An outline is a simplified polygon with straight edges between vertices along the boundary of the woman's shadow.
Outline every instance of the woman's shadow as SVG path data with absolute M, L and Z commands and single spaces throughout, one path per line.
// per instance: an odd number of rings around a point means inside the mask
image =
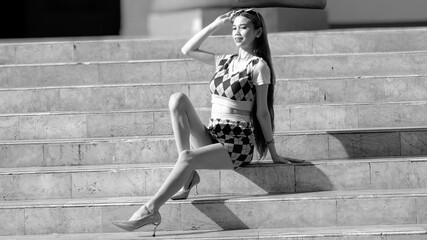
M 255 162 L 234 171 L 230 170 L 225 170 L 221 171 L 221 192 L 220 196 L 198 198 L 192 201 L 192 205 L 196 208 L 209 219 L 203 225 L 192 227 L 196 229 L 204 228 L 207 225 L 216 225 L 216 228 L 224 230 L 249 229 L 250 227 L 236 213 L 240 212 L 238 209 L 240 204 L 228 205 L 227 203 L 234 200 L 245 199 L 256 196 L 258 197 L 281 194 L 296 194 L 301 193 L 334 190 L 334 186 L 322 169 L 320 164 L 315 164 L 307 162 L 289 165 L 285 164 L 276 164 L 271 161 L 255 161 Z

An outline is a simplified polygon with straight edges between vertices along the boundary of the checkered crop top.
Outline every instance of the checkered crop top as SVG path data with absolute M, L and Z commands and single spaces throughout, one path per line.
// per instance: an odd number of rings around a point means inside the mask
M 249 60 L 245 68 L 238 71 L 232 72 L 230 68 L 232 62 L 238 55 L 215 55 L 216 71 L 210 83 L 210 89 L 212 96 L 212 104 L 217 104 L 236 109 L 248 111 L 251 111 L 255 100 L 256 92 L 254 85 L 270 84 L 270 70 L 266 62 L 261 57 L 254 57 Z

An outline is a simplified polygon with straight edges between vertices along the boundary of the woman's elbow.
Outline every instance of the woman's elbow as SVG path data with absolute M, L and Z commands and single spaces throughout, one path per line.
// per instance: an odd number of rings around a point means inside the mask
M 182 54 L 187 55 L 189 54 L 189 49 L 184 46 L 184 47 L 181 48 L 181 50 Z
M 256 113 L 257 118 L 261 120 L 261 119 L 264 120 L 268 120 L 266 119 L 270 118 L 270 114 L 268 110 L 258 110 Z

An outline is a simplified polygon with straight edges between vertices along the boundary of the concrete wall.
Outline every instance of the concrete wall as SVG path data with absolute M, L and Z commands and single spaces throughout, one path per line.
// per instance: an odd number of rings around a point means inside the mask
M 207 9 L 195 9 L 172 12 L 158 13 L 151 11 L 152 5 L 152 0 L 121 0 L 122 17 L 121 18 L 121 35 L 126 36 L 176 37 L 192 35 L 213 21 L 217 16 L 230 10 L 225 8 Z M 294 9 L 288 8 L 266 8 L 262 9 L 258 9 L 265 18 L 269 32 L 293 31 L 302 30 L 315 30 L 328 28 L 326 10 L 320 10 Z M 231 29 L 222 29 L 215 34 L 229 34 Z
M 331 24 L 358 24 L 393 23 L 416 22 L 427 22 L 427 0 L 328 0 L 327 10 L 328 14 L 328 22 Z
M 328 0 L 328 4 L 326 10 L 282 9 L 275 11 L 268 9 L 264 9 L 260 10 L 266 19 L 269 28 L 269 32 L 282 31 L 312 30 L 328 28 L 330 26 L 371 26 L 377 24 L 382 24 L 390 26 L 394 24 L 399 25 L 406 23 L 414 23 L 427 24 L 427 0 Z M 122 0 L 122 26 L 121 35 L 130 36 L 165 36 L 190 35 L 212 21 L 218 13 L 226 11 L 228 9 L 204 10 L 197 9 L 166 14 L 158 14 L 151 11 L 152 0 Z M 170 24 L 174 24 L 175 28 L 170 28 Z M 225 34 L 223 30 L 220 34 Z

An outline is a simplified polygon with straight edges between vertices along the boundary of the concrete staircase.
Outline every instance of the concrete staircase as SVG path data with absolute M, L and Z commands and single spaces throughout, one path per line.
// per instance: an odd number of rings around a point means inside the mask
M 328 240 L 332 239 L 371 240 L 427 240 L 427 40 L 427 28 L 330 31 L 272 34 L 270 38 L 277 78 L 276 95 L 276 141 L 279 152 L 290 157 L 308 160 L 307 163 L 290 166 L 272 164 L 269 157 L 237 171 L 200 171 L 202 178 L 198 195 L 183 201 L 170 201 L 160 210 L 163 218 L 157 238 L 164 239 L 248 239 Z M 150 239 L 152 227 L 146 227 L 134 233 L 124 233 L 109 222 L 114 219 L 126 219 L 143 202 L 156 191 L 170 171 L 177 156 L 171 129 L 167 104 L 170 93 L 179 91 L 190 95 L 202 119 L 208 120 L 210 100 L 207 85 L 213 71 L 211 67 L 184 58 L 179 51 L 185 40 L 135 40 L 96 41 L 0 44 L 0 217 L 0 239 Z M 220 36 L 207 39 L 206 48 L 222 52 L 235 52 L 231 37 Z

